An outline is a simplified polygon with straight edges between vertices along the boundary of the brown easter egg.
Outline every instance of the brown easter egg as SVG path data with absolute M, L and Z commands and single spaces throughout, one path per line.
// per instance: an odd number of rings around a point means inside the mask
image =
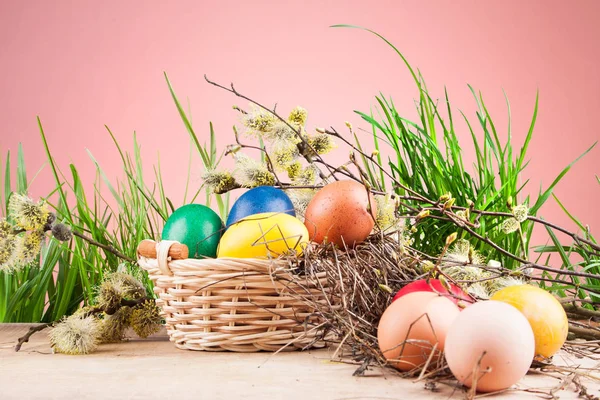
M 344 246 L 351 247 L 365 240 L 374 228 L 374 219 L 377 214 L 376 202 L 372 194 L 361 184 L 355 181 L 345 180 L 331 183 L 322 188 L 313 198 L 306 209 L 305 222 L 311 240 L 318 243 L 331 242 L 343 248 Z

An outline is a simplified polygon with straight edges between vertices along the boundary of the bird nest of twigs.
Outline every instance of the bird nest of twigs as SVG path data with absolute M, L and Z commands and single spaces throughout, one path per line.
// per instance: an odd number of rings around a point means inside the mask
M 412 254 L 391 235 L 373 235 L 353 248 L 340 249 L 331 244 L 311 244 L 298 262 L 307 275 L 325 272 L 327 277 L 329 298 L 329 303 L 322 302 L 313 304 L 314 309 L 326 323 L 329 331 L 335 333 L 337 347 L 336 354 L 343 355 L 351 354 L 360 359 L 371 360 L 383 363 L 384 359 L 377 347 L 377 322 L 390 303 L 393 292 L 423 275 L 418 258 Z
M 331 345 L 335 350 L 334 358 L 361 364 L 365 368 L 371 365 L 385 365 L 386 361 L 377 344 L 377 326 L 379 319 L 392 300 L 393 293 L 407 284 L 428 275 L 422 271 L 420 258 L 417 253 L 400 242 L 396 234 L 374 234 L 361 243 L 351 248 L 340 248 L 330 243 L 319 244 L 311 243 L 300 257 L 290 259 L 290 263 L 298 265 L 302 276 L 310 277 L 325 274 L 327 283 L 324 287 L 327 292 L 327 301 L 313 301 L 305 298 L 325 326 L 324 337 L 328 337 Z

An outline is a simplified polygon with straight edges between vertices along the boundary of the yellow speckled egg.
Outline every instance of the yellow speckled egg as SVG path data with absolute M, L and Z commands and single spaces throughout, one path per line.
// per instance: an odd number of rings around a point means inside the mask
M 269 212 L 271 213 L 261 213 L 248 216 L 230 226 L 222 236 L 217 253 L 218 257 L 251 258 L 274 258 L 292 251 L 301 254 L 308 241 L 308 231 L 302 222 L 289 214 Z
M 568 321 L 567 316 L 563 308 L 557 299 L 545 290 L 531 285 L 517 285 L 504 288 L 494 294 L 491 298 L 492 300 L 504 302 L 512 305 L 522 312 L 531 325 L 535 338 L 535 354 L 546 357 L 550 357 L 556 353 L 562 346 L 566 340 L 568 332 Z

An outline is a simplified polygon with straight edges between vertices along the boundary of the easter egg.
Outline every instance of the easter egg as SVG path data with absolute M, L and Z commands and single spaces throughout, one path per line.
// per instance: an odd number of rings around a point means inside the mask
M 482 301 L 474 304 L 463 310 L 454 321 L 447 334 L 445 345 L 445 357 L 452 374 L 465 386 L 472 387 L 475 383 L 477 392 L 491 392 L 506 389 L 516 383 L 527 373 L 533 360 L 535 347 L 533 333 L 527 319 L 515 308 L 508 304 L 496 301 Z
M 300 255 L 308 242 L 308 233 L 303 223 L 291 215 L 283 213 L 261 213 L 246 217 L 230 226 L 221 239 L 218 250 L 218 257 L 251 258 L 274 258 L 293 251 Z
M 459 308 L 449 299 L 430 292 L 415 292 L 403 296 L 389 306 L 382 315 L 378 325 L 377 336 L 379 348 L 385 357 L 392 366 L 402 371 L 408 371 L 422 367 L 431 357 L 430 366 L 435 366 L 438 360 L 442 356 L 446 340 L 446 335 L 451 325 L 460 313 Z
M 535 349 L 536 355 L 540 355 L 544 357 L 550 357 L 556 353 L 566 341 L 568 333 L 568 319 L 565 311 L 557 299 L 545 290 L 531 285 L 517 285 L 504 288 L 495 293 L 490 299 L 503 302 L 510 304 L 521 311 L 530 324 L 535 337 Z
M 231 209 L 227 221 L 226 226 L 228 227 L 232 224 L 248 216 L 261 213 L 270 212 L 279 212 L 286 213 L 294 217 L 296 216 L 293 205 L 290 199 L 284 191 L 270 186 L 261 186 L 249 190 L 239 197 Z
M 351 247 L 365 240 L 372 231 L 377 210 L 376 202 L 372 194 L 361 184 L 355 181 L 345 180 L 331 183 L 320 189 L 310 202 L 305 213 L 305 223 L 311 240 L 318 243 L 331 242 L 343 248 L 345 246 Z
M 198 204 L 189 204 L 181 207 L 174 211 L 166 222 L 162 232 L 162 240 L 174 240 L 186 245 L 188 248 L 190 258 L 204 258 L 208 257 L 215 258 L 217 251 L 217 247 L 224 227 L 221 219 L 213 210 L 206 206 Z
M 457 285 L 450 283 L 450 291 L 443 285 L 439 279 L 421 279 L 410 283 L 405 286 L 397 292 L 392 301 L 395 301 L 399 298 L 410 293 L 423 291 L 428 292 L 432 292 L 440 294 L 446 297 L 457 305 L 461 301 L 468 303 L 472 303 L 473 300 Z

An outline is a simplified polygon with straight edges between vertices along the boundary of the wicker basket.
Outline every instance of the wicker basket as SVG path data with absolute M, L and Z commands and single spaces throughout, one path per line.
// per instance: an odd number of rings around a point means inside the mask
M 190 259 L 172 260 L 169 256 L 169 247 L 174 243 L 164 241 L 156 244 L 156 259 L 139 255 L 139 265 L 147 271 L 159 297 L 157 304 L 162 308 L 170 338 L 179 349 L 218 351 L 227 350 L 241 352 L 291 350 L 325 346 L 322 325 L 311 304 L 328 301 L 327 297 L 326 278 L 324 273 L 311 275 L 310 278 L 294 275 L 287 260 L 272 260 L 223 258 L 217 259 Z

